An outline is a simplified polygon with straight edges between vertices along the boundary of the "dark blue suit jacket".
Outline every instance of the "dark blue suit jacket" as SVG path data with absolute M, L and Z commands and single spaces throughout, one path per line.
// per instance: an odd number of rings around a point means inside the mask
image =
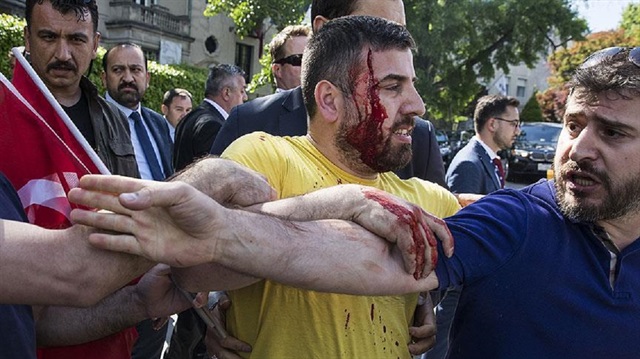
M 142 116 L 151 133 L 151 135 L 158 147 L 160 155 L 160 162 L 165 176 L 168 177 L 173 174 L 172 158 L 173 148 L 173 142 L 169 134 L 168 124 L 162 115 L 146 107 L 141 107 Z
M 231 112 L 218 134 L 211 149 L 212 154 L 219 155 L 236 139 L 246 134 L 256 131 L 261 131 L 280 136 L 299 136 L 307 134 L 307 113 L 304 105 L 301 87 L 256 99 L 236 107 Z M 395 172 L 399 177 L 405 179 L 413 177 L 418 177 L 445 186 L 444 175 L 444 168 L 433 126 L 429 121 L 418 119 L 412 135 L 413 158 L 411 162 L 405 167 Z
M 486 151 L 480 142 L 474 136 L 456 155 L 453 159 L 448 169 L 446 176 L 447 183 L 451 191 L 457 193 L 464 193 L 487 194 L 499 190 L 501 187 L 496 174 L 496 168 Z
M 181 170 L 198 158 L 208 155 L 214 141 L 225 120 L 221 113 L 212 105 L 206 101 L 203 102 L 189 113 L 181 120 L 176 128 L 175 134 L 174 151 L 174 167 L 175 171 Z

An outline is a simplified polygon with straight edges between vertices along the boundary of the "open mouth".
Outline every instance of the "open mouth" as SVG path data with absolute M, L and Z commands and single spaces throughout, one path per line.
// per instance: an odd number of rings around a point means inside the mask
M 592 175 L 584 172 L 578 171 L 569 171 L 566 176 L 567 180 L 572 184 L 578 189 L 582 189 L 595 186 L 601 183 Z

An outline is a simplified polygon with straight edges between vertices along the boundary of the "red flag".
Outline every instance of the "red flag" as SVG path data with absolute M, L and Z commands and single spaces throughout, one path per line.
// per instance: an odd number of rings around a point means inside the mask
M 74 205 L 69 203 L 66 196 L 70 189 L 77 186 L 78 180 L 85 174 L 109 174 L 108 170 L 22 55 L 14 49 L 14 54 L 17 58 L 12 84 L 0 73 L 0 168 L 17 190 L 30 222 L 46 228 L 64 228 L 70 225 L 69 214 Z M 130 358 L 132 346 L 137 338 L 136 328 L 130 328 L 102 339 L 80 345 L 39 350 L 38 355 L 39 359 L 70 358 L 97 358 L 101 359 L 114 358 Z
M 0 79 L 2 84 L 0 95 L 0 168 L 17 190 L 30 222 L 46 228 L 66 228 L 70 223 L 68 218 L 72 205 L 65 199 L 69 189 L 76 186 L 79 178 L 86 173 L 99 173 L 95 167 L 90 168 L 82 162 L 33 108 L 17 91 L 3 75 Z

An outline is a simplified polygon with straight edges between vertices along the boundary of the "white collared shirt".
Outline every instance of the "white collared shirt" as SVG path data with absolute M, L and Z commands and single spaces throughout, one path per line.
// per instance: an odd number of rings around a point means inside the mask
M 221 106 L 211 99 L 205 98 L 204 100 L 213 106 L 218 110 L 225 120 L 229 117 L 229 115 Z
M 143 179 L 154 180 L 147 160 L 145 156 L 141 145 L 138 138 L 138 134 L 136 133 L 133 120 L 129 117 L 134 110 L 132 110 L 117 103 L 107 92 L 105 98 L 107 101 L 117 106 L 120 111 L 127 117 L 133 146 L 136 159 L 141 178 Z M 166 175 L 166 171 L 162 165 L 161 158 L 158 146 L 145 121 L 142 121 L 152 145 L 159 164 L 165 175 Z M 143 118 L 140 103 L 135 111 Z
M 482 146 L 492 161 L 495 159 L 501 160 L 501 159 L 487 144 L 482 141 L 480 137 L 476 136 L 474 136 L 476 139 Z M 497 167 L 495 170 L 496 179 L 497 177 L 499 184 L 500 182 L 500 178 Z

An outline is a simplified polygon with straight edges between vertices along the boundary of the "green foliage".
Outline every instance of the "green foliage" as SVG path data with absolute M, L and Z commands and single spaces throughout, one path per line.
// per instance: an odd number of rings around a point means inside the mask
M 426 104 L 431 118 L 452 121 L 457 115 L 461 115 L 477 95 L 484 90 L 484 84 L 490 80 L 498 69 L 508 72 L 509 66 L 523 63 L 532 66 L 543 56 L 547 56 L 550 39 L 556 39 L 556 46 L 573 39 L 581 39 L 587 28 L 585 20 L 577 18 L 577 14 L 572 8 L 569 0 L 404 0 L 408 27 L 416 40 L 419 50 L 415 57 L 414 62 L 419 81 L 417 86 Z M 209 0 L 205 15 L 228 14 L 235 22 L 239 35 L 260 34 L 263 19 L 270 18 L 280 29 L 289 24 L 299 23 L 310 0 Z M 268 82 L 270 69 L 265 69 L 253 78 L 252 88 Z M 262 58 L 260 63 L 267 68 L 270 63 Z
M 172 88 L 178 87 L 186 89 L 192 93 L 194 105 L 198 104 L 204 97 L 204 90 L 206 79 L 208 75 L 208 70 L 187 65 L 162 65 L 150 60 L 148 70 L 151 75 L 151 81 L 144 98 L 144 105 L 159 112 L 164 92 Z M 0 55 L 7 54 L 12 47 L 23 45 L 23 29 L 26 24 L 23 19 L 5 14 L 0 14 Z M 98 87 L 99 94 L 104 94 L 106 90 L 101 81 L 102 65 L 102 59 L 106 50 L 100 46 L 89 75 L 89 79 Z M 0 56 L 0 71 L 7 76 L 10 72 L 9 68 L 8 55 Z
M 308 0 L 207 0 L 208 4 L 204 12 L 205 16 L 214 16 L 220 13 L 224 13 L 234 21 L 238 35 L 242 37 L 249 35 L 260 36 L 263 34 L 262 27 L 263 20 L 270 18 L 273 23 L 281 30 L 288 25 L 299 24 L 302 20 L 306 10 L 312 1 Z
M 521 121 L 526 122 L 536 122 L 543 121 L 542 111 L 538 102 L 537 97 L 538 91 L 535 91 L 534 95 L 530 97 L 528 101 L 525 105 L 520 115 Z
M 617 30 L 615 31 L 610 31 L 594 33 L 587 36 L 585 40 L 575 42 L 569 47 L 559 49 L 552 54 L 548 60 L 550 66 L 551 74 L 549 78 L 549 82 L 551 86 L 560 86 L 567 82 L 571 77 L 576 68 L 592 53 L 601 49 L 613 46 L 634 46 L 640 38 L 634 39 L 626 35 L 623 30 Z
M 533 67 L 540 57 L 547 55 L 551 39 L 555 39 L 555 45 L 563 44 L 572 39 L 581 39 L 587 28 L 585 21 L 577 17 L 568 0 L 471 0 L 467 1 L 445 0 L 405 0 L 407 24 L 418 44 L 418 52 L 414 59 L 414 63 L 419 81 L 417 85 L 431 118 L 444 118 L 450 121 L 454 115 L 463 113 L 468 106 L 495 74 L 497 68 L 508 74 L 510 65 L 522 63 Z
M 259 61 L 261 65 L 261 71 L 256 73 L 247 87 L 247 91 L 251 93 L 255 92 L 258 88 L 265 86 L 269 86 L 273 92 L 275 89 L 275 83 L 273 79 L 273 75 L 271 69 L 271 65 L 272 59 L 270 53 L 268 49 L 268 45 L 265 45 L 265 50 L 264 48 L 263 54 Z
M 624 30 L 626 35 L 636 39 L 640 39 L 640 4 L 636 3 L 637 4 L 629 4 L 623 12 L 620 27 Z
M 12 74 L 9 63 L 9 53 L 11 48 L 24 45 L 23 30 L 27 23 L 23 19 L 7 14 L 0 14 L 0 70 L 6 77 L 10 78 Z
M 629 36 L 622 28 L 618 30 L 594 33 L 587 36 L 584 41 L 578 41 L 566 48 L 562 48 L 554 52 L 549 58 L 549 63 L 551 74 L 548 80 L 551 87 L 537 96 L 542 109 L 543 115 L 546 120 L 554 122 L 559 122 L 563 117 L 568 91 L 565 85 L 570 79 L 576 68 L 591 54 L 601 49 L 614 46 L 636 46 L 640 41 L 640 34 L 636 37 Z
M 144 106 L 148 107 L 158 112 L 162 111 L 161 110 L 162 99 L 166 91 L 172 88 L 183 88 L 189 91 L 193 96 L 193 103 L 195 107 L 204 97 L 204 89 L 209 70 L 186 65 L 163 65 L 153 61 L 149 61 L 148 68 L 151 77 L 150 81 L 150 85 L 145 94 L 143 101 Z M 106 91 L 101 79 L 102 69 L 102 60 L 106 50 L 100 46 L 96 59 L 89 74 L 89 78 L 98 88 L 99 93 L 104 95 Z
M 234 22 L 237 34 L 241 37 L 248 36 L 263 38 L 266 31 L 262 27 L 263 21 L 269 18 L 279 31 L 289 25 L 300 24 L 311 1 L 307 0 L 208 0 L 207 6 L 204 12 L 205 16 L 214 16 L 223 13 L 230 17 Z M 271 71 L 271 58 L 266 45 L 259 61 L 262 67 L 253 77 L 247 88 L 248 93 L 252 93 L 264 86 L 269 86 L 273 89 L 274 83 Z

